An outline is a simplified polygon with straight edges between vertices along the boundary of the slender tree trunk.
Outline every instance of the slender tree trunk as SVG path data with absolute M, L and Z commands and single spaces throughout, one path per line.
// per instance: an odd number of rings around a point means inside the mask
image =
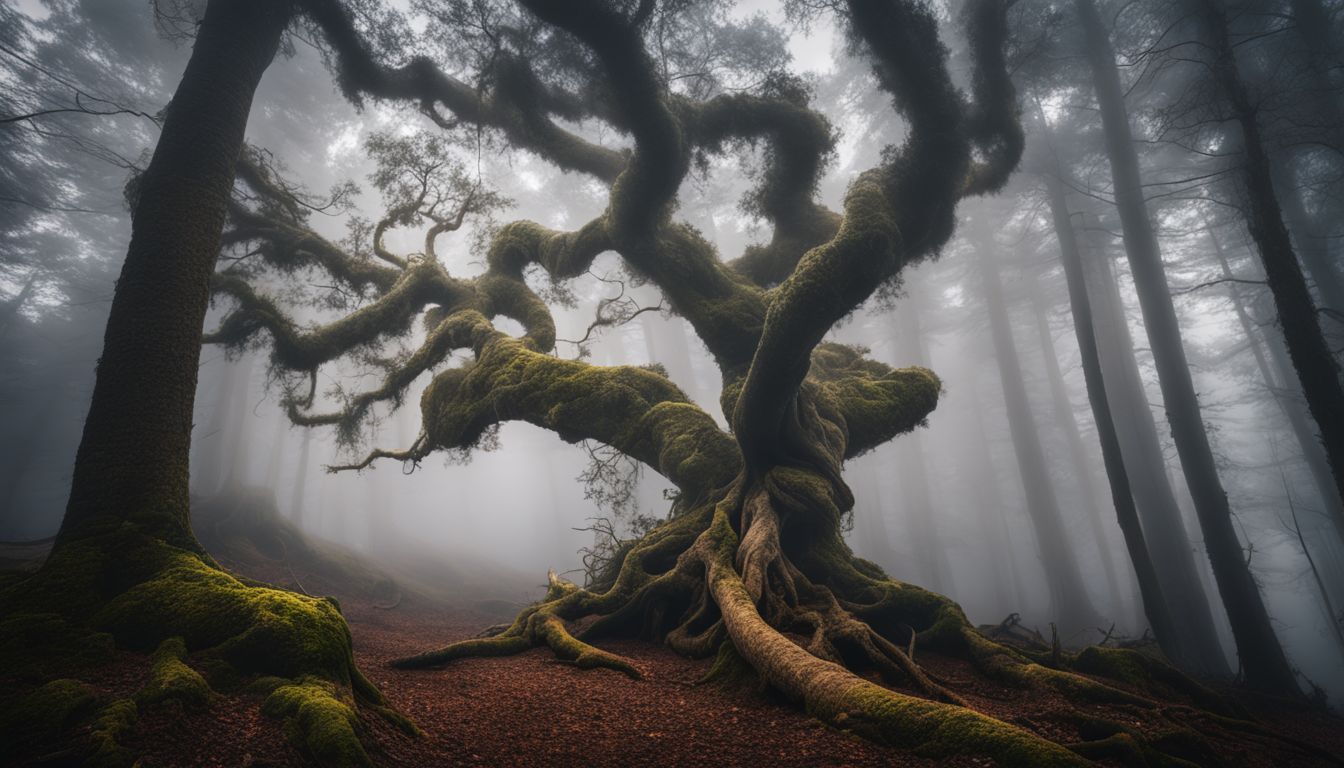
M 68 394 L 58 386 L 50 384 L 42 396 L 41 403 L 23 423 L 23 427 L 17 434 L 19 448 L 5 465 L 3 473 L 0 477 L 0 520 L 10 525 L 17 523 L 19 490 L 23 487 L 23 480 L 38 458 L 38 440 L 51 426 L 58 407 L 68 403 Z
M 148 532 L 182 546 L 199 549 L 189 524 L 189 447 L 203 323 L 234 175 L 255 88 L 275 55 L 293 9 L 285 0 L 210 1 L 182 80 L 168 109 L 152 160 L 140 179 L 133 214 L 132 238 L 110 310 L 92 401 L 76 460 L 70 496 L 60 536 L 61 543 L 97 531 L 96 521 L 135 521 Z
M 222 448 L 221 453 L 221 481 L 216 493 L 228 493 L 237 491 L 246 484 L 248 471 L 247 462 L 255 418 L 251 411 L 251 385 L 256 359 L 249 354 L 239 361 L 235 388 L 231 392 L 227 421 L 221 425 Z
M 875 503 L 871 510 L 860 510 L 856 511 L 869 530 L 864 535 L 872 541 L 866 542 L 873 556 L 869 558 L 889 572 L 895 559 L 888 523 L 891 504 L 890 500 L 894 494 L 889 493 L 883 482 L 886 478 L 884 473 L 873 478 L 874 499 Z
M 1182 617 L 1175 625 L 1183 646 L 1196 648 L 1194 663 L 1212 677 L 1230 677 L 1203 580 L 1167 468 L 1155 418 L 1149 404 L 1119 288 L 1103 243 L 1091 242 L 1090 255 L 1082 260 L 1083 274 L 1095 320 L 1093 325 L 1108 401 L 1129 480 L 1129 488 L 1138 510 L 1144 537 L 1173 617 Z M 1094 238 L 1103 230 L 1095 219 L 1088 225 Z
M 978 243 L 975 249 L 979 261 L 990 325 L 1014 448 L 1026 495 L 1028 511 L 1035 533 L 1051 594 L 1053 611 L 1065 640 L 1074 639 L 1075 634 L 1096 628 L 1099 618 L 1085 589 L 1074 551 L 1069 542 L 1028 400 L 997 265 L 987 245 Z
M 1205 0 L 1202 19 L 1215 51 L 1214 75 L 1240 129 L 1245 159 L 1242 170 L 1247 198 L 1248 228 L 1256 244 L 1293 366 L 1297 374 L 1307 406 L 1319 429 L 1320 437 L 1335 477 L 1339 500 L 1344 500 L 1344 387 L 1341 383 L 1339 366 L 1322 330 L 1317 309 L 1292 244 L 1273 183 L 1269 158 L 1261 135 L 1257 114 L 1246 91 L 1228 34 L 1223 8 Z
M 1010 612 L 1021 608 L 1026 592 L 1017 562 L 1001 494 L 998 488 L 998 476 L 983 420 L 984 403 L 974 382 L 979 378 L 975 361 L 968 361 L 966 381 L 972 389 L 973 403 L 969 410 L 969 454 L 972 463 L 966 477 L 983 478 L 983 482 L 975 483 L 980 512 L 989 517 L 995 527 L 990 556 L 999 577 L 998 591 L 1003 609 Z
M 1138 583 L 1143 610 L 1155 637 L 1167 656 L 1185 669 L 1208 674 L 1227 671 L 1221 663 L 1211 664 L 1203 659 L 1195 637 L 1179 629 L 1144 535 L 1109 401 L 1097 342 L 1091 305 L 1084 274 L 1081 254 L 1062 183 L 1052 175 L 1045 178 L 1049 195 L 1054 228 L 1059 242 L 1076 336 L 1078 343 L 1089 401 L 1095 421 L 1115 512 Z M 1219 653 L 1215 658 L 1220 663 L 1222 658 Z
M 1331 258 L 1329 245 L 1330 239 L 1323 217 L 1314 218 L 1308 214 L 1301 190 L 1285 157 L 1272 158 L 1273 185 L 1282 200 L 1284 217 L 1302 264 L 1318 290 L 1322 307 L 1344 313 L 1344 282 L 1339 275 L 1339 268 Z
M 192 491 L 205 495 L 213 495 L 221 490 L 225 475 L 229 442 L 232 431 L 230 426 L 236 419 L 234 406 L 238 384 L 241 379 L 241 365 L 221 362 L 222 369 L 213 377 L 212 404 L 209 411 L 208 424 L 203 434 L 197 435 L 193 441 L 192 465 L 196 468 Z
M 653 317 L 653 313 L 646 313 L 640 316 L 641 329 L 645 337 L 651 361 L 660 363 L 667 369 L 672 381 L 682 388 L 693 401 L 703 402 L 703 394 L 699 390 L 698 382 L 693 369 L 683 321 L 678 317 L 672 317 L 668 322 L 660 322 Z
M 265 486 L 272 496 L 276 497 L 283 462 L 285 454 L 285 440 L 287 433 L 289 421 L 283 413 L 273 415 L 275 422 L 266 470 Z
M 1075 0 L 1085 33 L 1096 94 L 1100 108 L 1124 240 L 1158 374 L 1167 417 L 1196 510 L 1219 589 L 1232 629 L 1246 682 L 1252 688 L 1297 696 L 1295 676 L 1278 640 L 1233 525 L 1230 506 L 1217 471 L 1182 342 L 1181 333 L 1153 228 L 1149 219 L 1119 77 L 1106 30 L 1092 0 Z
M 311 428 L 305 428 L 302 440 L 299 457 L 297 463 L 294 485 L 291 492 L 289 507 L 289 517 L 293 520 L 302 528 L 310 523 L 305 512 L 306 493 L 311 441 Z
M 1344 546 L 1344 507 L 1341 503 L 1323 448 L 1310 425 L 1310 417 L 1301 401 L 1284 351 L 1279 340 L 1269 333 L 1261 335 L 1252 319 L 1239 290 L 1219 238 L 1211 225 L 1206 223 L 1205 229 L 1219 265 L 1222 278 L 1229 281 L 1228 293 L 1240 325 L 1248 340 L 1262 378 L 1287 419 L 1302 452 L 1303 458 L 1312 476 L 1323 510 L 1330 520 L 1340 544 Z
M 929 588 L 940 592 L 949 589 L 952 583 L 951 568 L 944 545 L 939 539 L 930 490 L 922 429 L 917 429 L 895 441 L 896 471 L 901 481 L 903 506 L 906 510 L 915 561 Z M 903 366 L 917 365 L 927 367 L 929 363 L 928 347 L 920 319 L 918 292 L 912 291 L 897 305 L 897 319 L 900 329 L 897 340 L 897 364 Z
M 1097 504 L 1097 494 L 1088 457 L 1066 387 L 1049 325 L 1048 312 L 1035 275 L 1031 274 L 1026 278 L 1045 366 L 1056 424 L 1064 436 L 1073 476 L 1078 481 L 1084 515 L 1091 530 L 1106 582 L 1107 590 L 1116 616 L 1123 611 L 1124 603 L 1119 587 L 1121 577 L 1115 565 L 1106 535 L 1104 522 Z
M 1314 101 L 1322 125 L 1331 127 L 1336 133 L 1332 138 L 1339 140 L 1339 127 L 1344 124 L 1344 96 L 1337 85 L 1331 81 L 1331 71 L 1338 72 L 1343 64 L 1331 32 L 1336 28 L 1331 19 L 1332 13 L 1321 0 L 1290 0 L 1290 10 L 1294 21 L 1293 30 L 1302 43 L 1312 82 Z M 1333 148 L 1338 152 L 1344 152 L 1344 148 L 1336 143 Z

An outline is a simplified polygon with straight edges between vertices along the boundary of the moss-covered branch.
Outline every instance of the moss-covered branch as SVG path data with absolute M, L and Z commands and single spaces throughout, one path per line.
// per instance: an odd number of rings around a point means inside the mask
M 596 440 L 612 446 L 658 471 L 689 497 L 701 497 L 732 482 L 740 465 L 736 445 L 713 421 L 665 377 L 653 371 L 632 366 L 604 367 L 551 357 L 492 328 L 484 316 L 465 311 L 452 320 L 461 324 L 461 333 L 470 335 L 477 359 L 467 365 L 439 373 L 423 393 L 421 408 L 429 447 L 449 449 L 474 446 L 485 431 L 505 421 L 522 420 L 553 431 L 567 441 Z

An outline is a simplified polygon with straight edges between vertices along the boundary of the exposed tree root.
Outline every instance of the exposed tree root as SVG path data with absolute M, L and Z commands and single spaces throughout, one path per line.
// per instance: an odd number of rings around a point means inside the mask
M 718 502 L 674 517 L 631 546 L 608 583 L 581 588 L 552 575 L 547 595 L 503 630 L 393 663 L 404 668 L 438 666 L 465 657 L 509 655 L 544 645 L 581 668 L 604 667 L 636 677 L 641 673 L 628 661 L 598 649 L 588 642 L 604 634 L 626 632 L 664 641 L 681 653 L 703 657 L 720 653 L 706 680 L 730 678 L 743 661 L 763 682 L 829 725 L 887 744 L 938 757 L 964 753 L 989 756 L 1004 765 L 1076 765 L 1103 758 L 1138 765 L 1208 764 L 1215 753 L 1208 743 L 1233 736 L 1254 742 L 1268 737 L 1227 701 L 1157 659 L 1129 650 L 1097 647 L 1053 657 L 1047 648 L 1024 651 L 990 639 L 971 626 L 957 605 L 945 597 L 887 578 L 871 564 L 853 557 L 839 540 L 809 544 L 796 564 L 780 535 L 779 510 L 790 507 L 786 486 L 798 492 L 800 477 L 784 474 L 743 493 L 744 480 L 721 494 Z M 914 636 L 925 653 L 965 660 L 978 675 L 1018 689 L 1049 689 L 1076 701 L 1134 714 L 1124 722 L 1082 717 L 1071 724 L 1082 739 L 1064 744 L 980 712 L 957 689 L 969 683 L 940 679 L 913 660 Z M 1320 759 L 1310 746 L 1283 741 L 1279 746 Z M 1140 720 L 1161 725 L 1146 735 L 1131 724 Z M 835 507 L 824 499 L 813 508 Z

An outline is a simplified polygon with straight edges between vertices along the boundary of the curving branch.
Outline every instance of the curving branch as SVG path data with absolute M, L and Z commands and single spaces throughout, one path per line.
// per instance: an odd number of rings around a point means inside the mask
M 765 330 L 738 399 L 733 421 L 749 467 L 759 471 L 772 465 L 806 463 L 839 481 L 839 457 L 819 448 L 816 441 L 790 427 L 798 421 L 798 393 L 809 370 L 812 351 L 832 325 L 867 299 L 884 282 L 893 279 L 903 267 L 934 254 L 953 234 L 955 203 L 966 193 L 989 188 L 1015 166 L 1021 148 L 1020 128 L 1003 126 L 1003 106 L 1012 104 L 1012 91 L 1006 75 L 990 74 L 996 66 L 1002 68 L 1006 5 L 992 0 L 976 4 L 973 48 L 982 103 L 976 111 L 969 108 L 951 82 L 932 11 L 921 4 L 852 0 L 848 5 L 852 35 L 863 41 L 873 56 L 878 79 L 910 126 L 905 146 L 882 166 L 862 174 L 849 189 L 839 230 L 832 239 L 808 252 L 776 292 L 767 314 Z M 972 172 L 972 145 L 993 147 L 983 171 Z M 1008 88 L 1006 97 L 990 90 L 995 86 Z
M 543 86 L 527 64 L 505 55 L 498 58 L 494 92 L 484 96 L 478 89 L 447 74 L 428 58 L 418 56 L 402 67 L 392 68 L 382 65 L 359 34 L 349 15 L 338 0 L 304 0 L 301 4 L 335 54 L 340 84 L 347 96 L 358 103 L 363 95 L 381 99 L 413 102 L 442 125 L 448 125 L 435 109 L 441 105 L 461 120 L 498 129 L 516 146 L 533 151 L 565 170 L 583 172 L 611 184 L 627 163 L 623 153 L 591 143 L 557 125 L 550 115 L 571 119 L 583 115 L 578 102 Z
M 607 444 L 659 472 L 690 498 L 700 498 L 731 483 L 741 465 L 735 442 L 663 375 L 633 366 L 604 367 L 551 357 L 495 329 L 483 315 L 468 311 L 457 314 L 454 338 L 459 343 L 469 342 L 475 354 L 474 362 L 438 373 L 421 398 L 427 446 L 448 449 L 471 448 L 490 429 L 506 421 L 521 420 L 552 431 L 568 442 L 594 440 Z

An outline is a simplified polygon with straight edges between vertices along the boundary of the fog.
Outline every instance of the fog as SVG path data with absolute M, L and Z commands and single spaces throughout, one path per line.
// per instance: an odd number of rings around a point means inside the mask
M 919 263 L 833 330 L 828 339 L 869 348 L 871 358 L 895 367 L 924 365 L 939 375 L 944 391 L 927 424 L 846 463 L 844 476 L 856 499 L 845 537 L 854 551 L 894 576 L 953 597 L 976 624 L 997 624 L 1015 613 L 1046 636 L 1066 605 L 1086 605 L 1090 629 L 1062 639 L 1071 646 L 1150 631 L 1108 480 L 1044 175 L 1046 149 L 1066 165 L 1065 188 L 1080 246 L 1090 263 L 1089 290 L 1107 382 L 1127 380 L 1137 388 L 1109 396 L 1138 505 L 1169 484 L 1217 639 L 1232 671 L 1238 668 L 1235 644 L 1206 553 L 1205 538 L 1173 438 L 1125 242 L 1089 83 L 1070 23 L 1051 27 L 1023 2 L 1022 35 L 1049 34 L 1072 72 L 1049 71 L 1021 44 L 1017 83 L 1028 134 L 1028 158 L 1002 193 L 962 203 L 957 234 L 938 258 Z M 378 403 L 353 444 L 342 444 L 335 428 L 294 426 L 282 406 L 295 381 L 272 367 L 265 333 L 234 350 L 207 344 L 202 351 L 190 464 L 194 497 L 260 488 L 301 529 L 387 564 L 428 557 L 477 574 L 480 597 L 522 601 L 539 596 L 548 568 L 582 582 L 585 551 L 603 540 L 604 520 L 622 540 L 642 532 L 641 519 L 667 517 L 673 485 L 654 471 L 611 456 L 610 473 L 636 482 L 631 497 L 611 500 L 612 483 L 584 482 L 603 446 L 571 443 L 530 423 L 507 422 L 485 446 L 408 461 L 383 460 L 362 471 L 327 472 L 377 449 L 408 449 L 421 433 L 419 400 L 433 373 L 420 374 L 396 409 Z M 1171 112 L 1195 73 L 1133 58 L 1151 39 L 1138 22 L 1115 34 L 1130 104 L 1152 218 L 1205 428 L 1243 551 L 1291 664 L 1336 702 L 1343 693 L 1344 550 L 1332 522 L 1340 504 L 1313 475 L 1282 398 L 1301 400 L 1295 381 L 1264 376 L 1282 342 L 1226 154 L 1192 150 L 1220 144 L 1216 120 Z M 3 144 L 0 364 L 0 540 L 53 537 L 60 525 L 111 294 L 131 230 L 122 187 L 153 149 L 157 127 L 139 114 L 70 114 L 0 125 Z M 70 81 L 103 99 L 152 116 L 166 105 L 190 50 L 190 40 L 171 38 L 144 1 L 4 2 L 4 112 L 14 114 L 71 101 Z M 349 206 L 311 214 L 312 230 L 339 243 L 353 217 L 376 221 L 384 212 L 368 140 L 419 136 L 439 129 L 415 108 L 372 100 L 358 109 L 340 94 L 320 50 L 300 33 L 262 80 L 248 128 L 247 142 L 269 154 L 286 179 L 319 197 L 350 181 Z M 567 285 L 573 306 L 552 303 L 559 356 L 604 365 L 657 365 L 724 428 L 719 368 L 690 325 L 608 252 Z M 850 182 L 905 133 L 864 64 L 825 19 L 801 27 L 767 3 L 732 8 L 733 20 L 760 13 L 783 30 L 791 71 L 804 77 L 838 135 L 834 155 L 818 188 L 818 201 L 838 211 Z M 603 212 L 606 187 L 489 137 L 450 149 L 470 174 L 509 200 L 489 221 L 473 220 L 438 240 L 439 259 L 455 278 L 482 274 L 484 226 L 521 219 L 568 230 Z M 702 232 L 727 260 L 770 238 L 770 224 L 739 202 L 758 176 L 764 149 L 743 144 L 739 151 L 711 157 L 684 182 L 677 216 Z M 1328 262 L 1340 268 L 1338 154 L 1323 150 L 1300 163 L 1307 213 L 1332 223 L 1322 236 Z M 321 369 L 314 412 L 339 408 L 348 396 L 377 384 L 378 366 L 351 355 Z M 1246 53 L 1258 89 L 1273 90 L 1281 35 Z M 628 138 L 595 120 L 565 126 L 604 147 L 628 146 Z M 387 232 L 389 251 L 420 252 L 425 229 L 407 225 Z M 297 323 L 329 323 L 349 310 L 309 301 L 294 310 Z M 420 322 L 382 351 L 389 359 L 418 348 L 426 334 Z M 205 325 L 213 330 L 236 305 L 217 295 Z M 311 297 L 327 290 L 319 275 L 292 276 Z M 1336 351 L 1344 337 L 1336 314 L 1321 321 Z M 1292 148 L 1297 139 L 1270 121 L 1270 139 Z M 1144 447 L 1143 420 L 1155 425 L 1155 452 Z M 496 327 L 519 335 L 518 323 L 498 317 Z

